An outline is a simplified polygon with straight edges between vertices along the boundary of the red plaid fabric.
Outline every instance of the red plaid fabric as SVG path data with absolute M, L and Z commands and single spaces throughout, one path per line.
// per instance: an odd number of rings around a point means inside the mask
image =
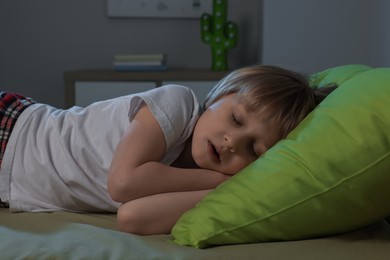
M 36 102 L 30 98 L 14 93 L 4 92 L 0 92 L 0 167 L 5 150 L 10 136 L 13 128 L 20 114 L 29 106 Z

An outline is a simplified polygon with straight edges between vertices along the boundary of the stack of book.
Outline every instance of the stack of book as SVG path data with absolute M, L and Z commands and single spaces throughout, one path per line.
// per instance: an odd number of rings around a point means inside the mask
M 165 70 L 167 69 L 166 58 L 166 54 L 125 54 L 121 55 L 114 55 L 114 66 L 115 70 L 120 71 L 154 71 Z

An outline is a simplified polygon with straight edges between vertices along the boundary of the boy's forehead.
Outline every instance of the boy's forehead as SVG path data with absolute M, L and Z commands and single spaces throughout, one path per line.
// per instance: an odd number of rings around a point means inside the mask
M 241 95 L 237 94 L 234 100 L 237 104 L 238 104 L 242 105 L 245 109 L 246 111 L 250 113 L 254 113 L 258 115 L 258 116 L 263 115 L 267 113 L 269 113 L 266 104 L 263 103 L 263 102 L 256 100 L 255 100 L 248 95 Z

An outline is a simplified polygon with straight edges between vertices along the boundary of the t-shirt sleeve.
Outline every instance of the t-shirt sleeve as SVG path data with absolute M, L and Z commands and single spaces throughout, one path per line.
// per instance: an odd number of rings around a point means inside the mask
M 178 85 L 166 85 L 161 87 L 135 95 L 132 99 L 130 105 L 129 117 L 130 121 L 133 119 L 141 104 L 145 102 L 158 122 L 162 130 L 165 137 L 167 148 L 168 150 L 174 143 L 182 141 L 179 139 L 187 139 L 192 132 L 196 121 L 198 119 L 200 108 L 199 103 L 195 95 L 191 89 L 187 87 Z

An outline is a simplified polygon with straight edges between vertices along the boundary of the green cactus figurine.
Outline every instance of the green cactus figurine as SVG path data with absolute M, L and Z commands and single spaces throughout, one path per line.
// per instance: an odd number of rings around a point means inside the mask
M 227 70 L 228 68 L 228 62 L 227 55 L 228 49 L 233 48 L 236 46 L 238 39 L 238 27 L 236 23 L 232 22 L 227 22 L 227 12 L 228 0 L 213 0 L 213 15 L 205 13 L 201 15 L 201 37 L 203 42 L 211 45 L 212 59 L 212 70 L 216 71 Z

